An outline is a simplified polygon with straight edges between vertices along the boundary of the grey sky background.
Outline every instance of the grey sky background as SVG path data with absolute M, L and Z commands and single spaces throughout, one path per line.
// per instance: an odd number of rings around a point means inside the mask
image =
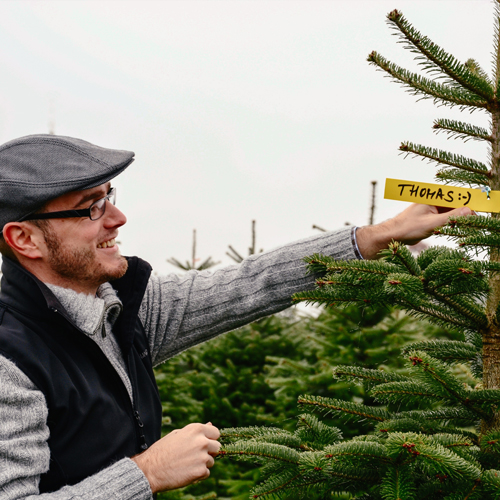
M 472 56 L 491 74 L 494 4 L 488 0 L 284 0 L 168 0 L 0 1 L 0 143 L 27 134 L 47 133 L 53 120 L 56 134 L 78 137 L 102 146 L 135 151 L 137 160 L 116 180 L 118 204 L 129 220 L 119 233 L 123 254 L 145 257 L 159 273 L 176 271 L 165 259 L 173 256 L 183 261 L 190 257 L 192 229 L 198 229 L 198 256 L 233 263 L 225 254 L 229 243 L 246 256 L 252 218 L 257 220 L 257 246 L 265 250 L 315 233 L 312 224 L 335 230 L 347 221 L 359 225 L 367 224 L 372 180 L 378 180 L 376 223 L 405 208 L 403 203 L 382 199 L 385 177 L 433 182 L 434 166 L 415 159 L 404 159 L 398 153 L 399 142 L 406 140 L 453 151 L 485 161 L 488 154 L 483 146 L 446 140 L 445 136 L 431 133 L 435 117 L 457 118 L 485 126 L 485 115 L 464 113 L 417 100 L 365 61 L 371 49 L 404 66 L 415 69 L 412 53 L 404 49 L 385 23 L 386 14 L 396 7 L 424 34 L 463 61 Z

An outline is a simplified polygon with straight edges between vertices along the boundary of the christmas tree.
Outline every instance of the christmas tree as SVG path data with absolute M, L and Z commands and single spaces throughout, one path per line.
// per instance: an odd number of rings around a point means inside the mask
M 457 247 L 430 247 L 415 258 L 401 242 L 393 242 L 378 261 L 338 261 L 318 254 L 307 258 L 309 272 L 318 277 L 316 290 L 297 294 L 293 300 L 330 305 L 356 305 L 360 307 L 396 306 L 415 316 L 453 329 L 461 334 L 460 340 L 435 340 L 413 343 L 404 347 L 403 356 L 407 363 L 407 371 L 393 371 L 341 365 L 334 368 L 334 379 L 365 385 L 375 403 L 367 404 L 324 396 L 304 395 L 299 397 L 300 414 L 295 432 L 274 428 L 250 427 L 223 431 L 226 442 L 222 454 L 265 464 L 265 479 L 253 490 L 252 497 L 307 498 L 329 498 L 340 494 L 344 498 L 396 500 L 428 499 L 459 500 L 500 500 L 500 214 L 493 213 L 455 218 L 436 232 L 452 239 Z M 489 165 L 463 156 L 407 142 L 400 146 L 401 151 L 435 162 L 440 166 L 435 177 L 442 182 L 483 189 L 487 196 L 500 188 L 500 1 L 495 0 L 494 72 L 492 79 L 473 59 L 462 63 L 419 32 L 395 9 L 386 18 L 405 46 L 415 53 L 425 75 L 409 72 L 373 51 L 367 59 L 420 98 L 430 98 L 439 105 L 457 106 L 464 111 L 479 110 L 490 115 L 490 129 L 448 119 L 437 119 L 433 128 L 456 138 L 480 140 L 489 147 Z M 331 416 L 368 422 L 367 433 L 348 439 L 327 419 Z

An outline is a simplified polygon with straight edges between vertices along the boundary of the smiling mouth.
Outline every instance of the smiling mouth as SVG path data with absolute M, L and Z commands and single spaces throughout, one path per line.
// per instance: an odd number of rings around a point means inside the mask
M 106 248 L 113 247 L 115 244 L 116 242 L 114 237 L 113 239 L 103 242 L 97 245 L 97 248 Z

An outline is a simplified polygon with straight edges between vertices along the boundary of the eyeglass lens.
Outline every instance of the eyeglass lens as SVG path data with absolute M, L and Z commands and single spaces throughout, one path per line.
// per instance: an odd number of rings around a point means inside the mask
M 103 216 L 105 212 L 106 205 L 106 201 L 108 201 L 114 205 L 116 200 L 116 191 L 113 187 L 107 196 L 93 203 L 90 207 L 90 216 L 91 220 L 96 220 Z

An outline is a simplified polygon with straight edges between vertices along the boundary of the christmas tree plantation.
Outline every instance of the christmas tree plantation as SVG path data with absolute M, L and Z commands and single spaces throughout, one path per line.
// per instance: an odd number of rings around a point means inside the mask
M 272 496 L 283 498 L 329 498 L 339 494 L 346 498 L 395 500 L 428 499 L 459 500 L 488 500 L 500 497 L 500 215 L 457 217 L 437 232 L 457 241 L 457 248 L 431 247 L 415 258 L 404 245 L 394 241 L 378 261 L 337 261 L 317 254 L 307 259 L 309 271 L 320 277 L 316 290 L 295 295 L 294 300 L 324 304 L 370 306 L 394 305 L 416 316 L 456 330 L 462 334 L 461 340 L 437 340 L 410 344 L 402 350 L 409 368 L 405 373 L 351 366 L 334 367 L 334 379 L 365 384 L 375 403 L 365 404 L 324 396 L 304 395 L 299 398 L 301 412 L 295 432 L 274 428 L 227 429 L 223 432 L 227 443 L 222 454 L 265 463 L 265 480 L 252 491 L 253 498 Z M 419 97 L 467 111 L 479 110 L 490 115 L 491 130 L 461 122 L 443 119 L 435 121 L 434 128 L 461 139 L 482 141 L 489 149 L 490 165 L 463 156 L 410 143 L 402 143 L 400 150 L 438 163 L 437 179 L 447 183 L 500 191 L 500 3 L 495 1 L 494 73 L 492 78 L 472 59 L 462 64 L 418 31 L 396 10 L 388 14 L 388 21 L 406 47 L 413 51 L 427 76 L 412 73 L 388 61 L 374 51 L 367 59 Z M 333 416 L 372 423 L 368 433 L 348 439 L 326 419 Z

